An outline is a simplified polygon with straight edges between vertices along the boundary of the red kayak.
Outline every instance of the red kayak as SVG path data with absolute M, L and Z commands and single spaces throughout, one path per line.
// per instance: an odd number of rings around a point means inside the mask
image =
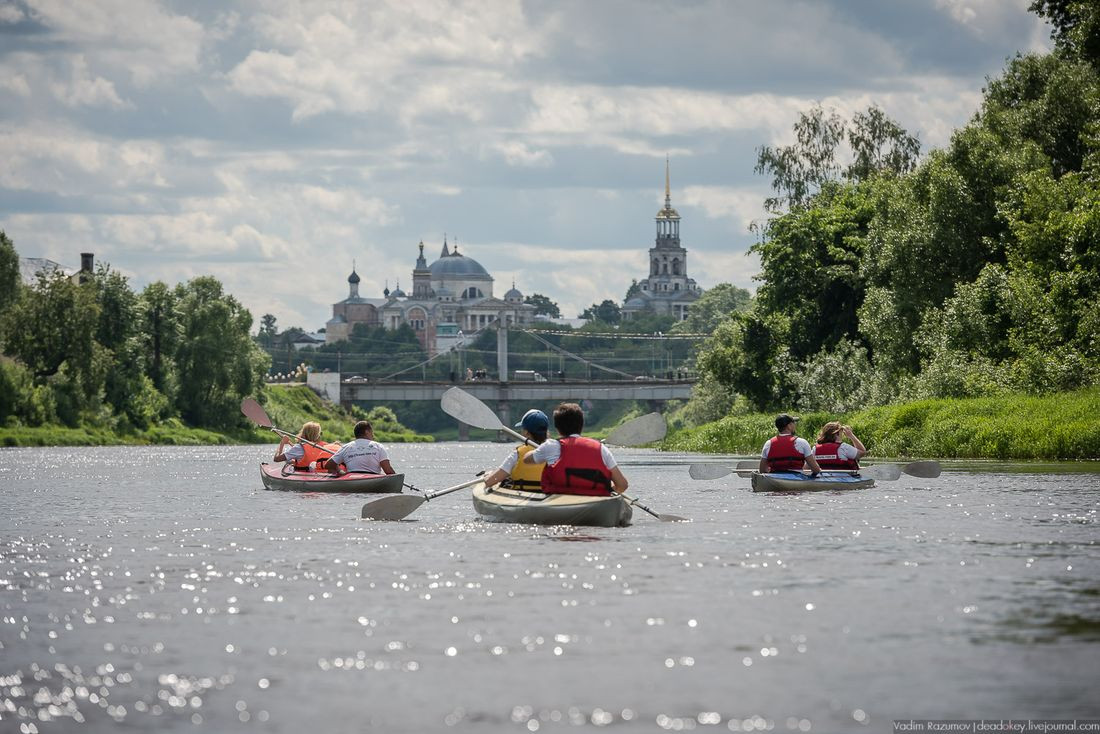
M 376 474 L 353 472 L 338 476 L 325 472 L 318 472 L 312 469 L 306 470 L 295 470 L 290 463 L 270 464 L 265 462 L 260 465 L 262 482 L 267 489 L 312 492 L 357 493 L 398 493 L 402 491 L 404 474 Z

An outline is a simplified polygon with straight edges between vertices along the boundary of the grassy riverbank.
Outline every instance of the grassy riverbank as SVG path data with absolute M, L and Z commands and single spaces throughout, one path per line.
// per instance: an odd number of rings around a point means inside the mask
M 1100 387 L 1087 390 L 1043 396 L 1014 395 L 992 398 L 927 400 L 877 407 L 838 417 L 855 431 L 873 455 L 896 457 L 1028 459 L 1100 459 Z M 662 449 L 756 455 L 765 441 L 774 435 L 774 414 L 752 414 L 732 417 L 675 433 L 663 443 Z M 821 425 L 839 416 L 822 413 L 802 413 L 798 434 L 813 441 Z
M 117 445 L 204 445 L 262 443 L 276 443 L 279 439 L 269 431 L 249 428 L 226 431 L 217 431 L 187 426 L 177 419 L 170 419 L 146 430 L 115 431 L 108 425 L 87 425 L 68 427 L 59 425 L 29 426 L 14 425 L 0 426 L 0 446 L 94 446 Z M 352 427 L 357 420 L 367 417 L 367 413 L 357 409 L 349 412 L 335 404 L 324 401 L 304 385 L 273 385 L 265 388 L 261 399 L 275 426 L 295 433 L 306 420 L 315 420 L 322 424 L 324 440 L 344 442 L 352 439 Z M 416 442 L 431 442 L 433 437 L 415 433 L 399 424 L 391 412 L 383 409 L 372 415 L 376 438 L 383 443 Z

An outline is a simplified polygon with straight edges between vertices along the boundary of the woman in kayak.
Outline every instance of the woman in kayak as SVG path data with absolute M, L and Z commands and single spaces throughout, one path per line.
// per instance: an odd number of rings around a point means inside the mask
M 293 462 L 295 469 L 301 471 L 308 470 L 314 462 L 319 461 L 323 464 L 340 445 L 334 445 L 334 450 L 329 450 L 318 448 L 309 444 L 318 443 L 321 435 L 321 426 L 316 422 L 309 421 L 303 424 L 298 435 L 299 442 L 286 448 L 290 440 L 289 436 L 283 435 L 274 457 L 274 462 Z
M 531 464 L 545 461 L 546 467 L 542 474 L 542 491 L 551 494 L 569 494 L 599 496 L 625 492 L 629 484 L 608 448 L 600 442 L 581 435 L 584 425 L 584 413 L 577 403 L 561 403 L 554 411 L 554 425 L 560 436 L 559 440 L 548 440 L 524 457 L 524 462 Z
M 822 468 L 831 469 L 844 469 L 855 470 L 859 468 L 858 459 L 865 455 L 866 450 L 863 444 L 854 434 L 850 426 L 842 425 L 838 420 L 825 424 L 820 430 L 814 450 L 815 457 Z M 851 443 L 843 442 L 842 437 L 849 439 Z
M 541 491 L 541 477 L 545 464 L 541 463 L 534 464 L 524 463 L 523 458 L 536 448 L 529 443 L 524 443 L 508 454 L 501 466 L 484 479 L 486 487 L 492 487 L 507 479 L 510 488 L 528 491 Z M 539 446 L 546 441 L 550 421 L 542 410 L 532 409 L 527 412 L 515 427 L 523 429 L 525 437 Z

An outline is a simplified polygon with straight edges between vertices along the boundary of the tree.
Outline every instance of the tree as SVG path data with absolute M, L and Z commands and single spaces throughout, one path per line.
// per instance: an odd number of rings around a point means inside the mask
M 258 340 L 261 345 L 269 348 L 273 346 L 278 333 L 275 316 L 271 314 L 264 314 L 261 318 L 261 325 L 258 334 Z
M 148 285 L 141 293 L 138 308 L 140 324 L 140 337 L 144 359 L 144 370 L 155 388 L 174 402 L 178 384 L 175 357 L 181 338 L 181 326 L 177 306 L 177 293 L 162 282 L 158 281 Z
M 873 105 L 865 112 L 857 113 L 849 124 L 833 111 L 826 112 L 818 105 L 801 114 L 794 126 L 796 144 L 775 148 L 764 146 L 759 149 L 755 173 L 772 175 L 772 187 L 777 196 L 765 200 L 766 209 L 774 213 L 797 210 L 808 205 L 813 197 L 828 183 L 840 180 L 861 181 L 883 173 L 902 174 L 914 169 L 920 149 L 918 138 L 909 134 L 879 108 Z M 837 158 L 838 148 L 847 139 L 853 161 L 843 172 Z
M 16 300 L 21 285 L 20 280 L 19 257 L 12 242 L 3 230 L 0 230 L 0 314 Z
M 685 319 L 674 326 L 671 331 L 683 333 L 712 333 L 719 323 L 736 313 L 746 312 L 752 304 L 752 294 L 747 290 L 728 283 L 721 283 L 707 290 L 691 307 Z
M 561 318 L 561 313 L 558 304 L 545 295 L 536 293 L 524 298 L 524 303 L 532 305 L 536 307 L 536 314 L 548 316 L 552 318 Z
M 764 146 L 758 150 L 758 159 L 755 169 L 756 174 L 772 174 L 772 187 L 778 196 L 766 198 L 765 205 L 770 212 L 780 213 L 784 208 L 795 209 L 803 206 L 823 183 L 835 179 L 839 169 L 835 159 L 835 151 L 843 139 L 844 121 L 834 112 L 826 113 L 819 105 L 806 112 L 802 113 L 794 128 L 797 142 L 793 145 L 775 148 Z
M 629 286 L 623 299 L 624 304 L 632 298 L 639 295 L 641 292 L 641 288 L 636 279 L 632 279 L 631 285 Z
M 580 314 L 578 318 L 592 320 L 597 320 L 612 325 L 618 324 L 621 320 L 621 307 L 616 303 L 609 299 L 605 299 L 601 304 L 594 304 Z
M 1100 10 L 1094 0 L 1034 0 L 1029 7 L 1030 11 L 1049 20 L 1052 26 L 1051 38 L 1055 40 L 1057 47 L 1072 55 L 1077 56 L 1096 66 L 1100 66 Z
M 252 316 L 231 296 L 224 294 L 221 283 L 211 276 L 196 278 L 176 288 L 182 335 L 176 358 L 179 371 L 179 389 L 178 402 L 182 416 L 192 424 L 224 428 L 240 424 L 239 402 L 259 389 L 271 360 L 251 339 Z

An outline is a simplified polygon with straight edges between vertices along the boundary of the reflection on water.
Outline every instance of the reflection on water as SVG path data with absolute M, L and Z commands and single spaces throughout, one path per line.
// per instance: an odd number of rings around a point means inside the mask
M 634 494 L 655 511 L 689 516 L 691 523 L 662 523 L 638 511 L 630 528 L 546 528 L 481 522 L 463 491 L 430 501 L 401 523 L 359 521 L 364 497 L 262 491 L 257 466 L 271 448 L 152 448 L 0 450 L 0 731 L 212 731 L 541 731 L 613 725 L 626 730 L 887 731 L 893 718 L 1096 717 L 1097 653 L 1100 640 L 1100 552 L 1096 546 L 1100 477 L 1096 464 L 952 464 L 939 480 L 904 478 L 863 491 L 754 496 L 736 475 L 706 483 L 689 480 L 686 466 L 702 457 L 617 449 Z M 394 465 L 425 491 L 453 486 L 499 460 L 506 448 L 491 443 L 391 446 Z

